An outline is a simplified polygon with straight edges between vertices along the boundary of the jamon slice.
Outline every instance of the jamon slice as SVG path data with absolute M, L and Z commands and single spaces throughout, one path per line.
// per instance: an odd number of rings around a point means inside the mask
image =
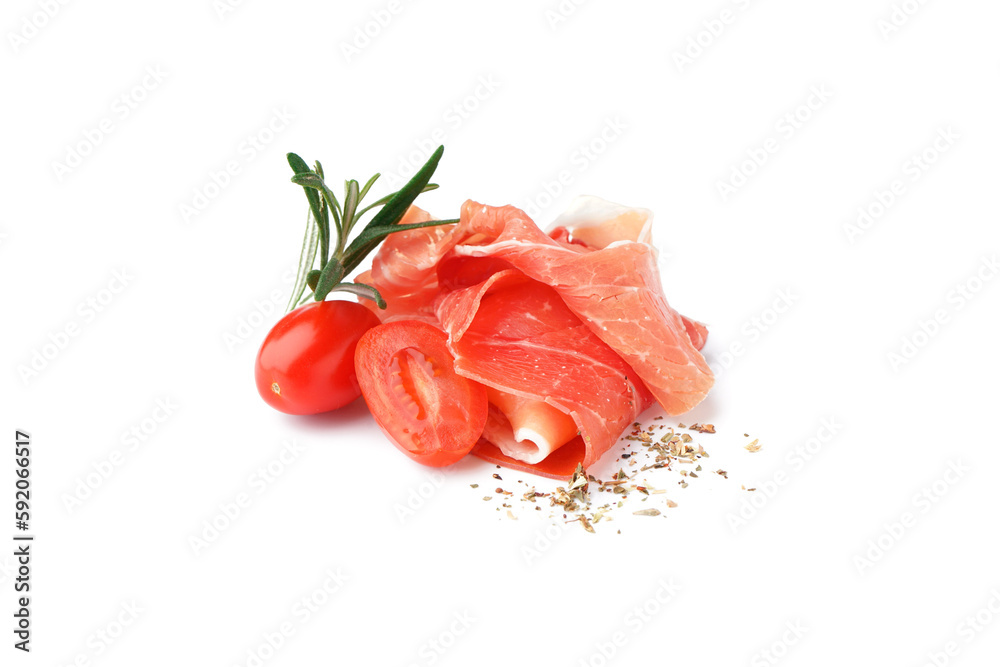
M 499 445 L 488 439 L 486 434 L 503 444 L 503 437 L 513 437 L 511 427 L 504 414 L 491 404 L 485 433 L 471 452 L 488 462 L 512 469 L 555 479 L 564 479 L 570 477 L 578 465 L 584 461 L 586 454 L 586 447 L 582 436 L 577 436 L 537 464 L 529 464 L 505 454 Z
M 697 348 L 704 344 L 704 327 L 695 322 L 686 322 L 668 304 L 661 289 L 654 248 L 643 242 L 618 241 L 598 250 L 580 246 L 573 248 L 546 235 L 521 211 L 512 206 L 489 207 L 470 201 L 463 206 L 460 223 L 452 227 L 436 227 L 391 235 L 375 257 L 371 274 L 360 277 L 360 282 L 370 281 L 390 303 L 390 310 L 379 313 L 384 321 L 398 317 L 413 317 L 433 321 L 433 302 L 442 290 L 435 267 L 452 266 L 455 258 L 468 257 L 498 259 L 538 281 L 552 286 L 570 309 L 598 336 L 628 362 L 668 414 L 680 414 L 700 403 L 713 383 L 712 373 Z M 416 208 L 407 215 L 422 214 Z
M 699 404 L 713 384 L 712 372 L 695 346 L 683 320 L 667 303 L 660 284 L 654 249 L 645 243 L 621 241 L 591 252 L 572 250 L 542 233 L 522 211 L 511 206 L 489 207 L 470 201 L 463 206 L 460 224 L 455 231 L 457 243 L 451 252 L 458 256 L 499 258 L 506 261 L 529 277 L 553 287 L 568 307 L 598 337 L 613 349 L 633 368 L 668 414 L 680 414 Z
M 558 217 L 550 226 L 549 236 L 553 238 L 569 238 L 592 249 L 602 249 L 614 243 L 625 241 L 637 242 L 652 245 L 652 212 L 647 209 L 622 206 L 594 196 L 580 196 L 575 199 L 563 214 Z
M 369 299 L 360 299 L 361 303 L 372 309 L 383 323 L 398 319 L 416 319 L 436 323 L 436 318 L 433 311 L 433 302 L 439 291 L 437 279 L 437 264 L 442 255 L 453 246 L 454 227 L 449 225 L 424 228 L 388 235 L 372 261 L 372 269 L 358 275 L 355 281 L 375 286 L 387 302 L 387 309 L 381 310 Z M 411 206 L 399 224 L 409 224 L 431 221 L 433 216 L 415 206 Z
M 580 196 L 575 199 L 563 214 L 558 217 L 549 227 L 548 236 L 574 249 L 600 250 L 612 244 L 627 241 L 652 244 L 652 212 L 647 209 L 622 206 L 593 196 Z M 705 325 L 681 315 L 682 320 L 694 347 L 701 351 L 707 339 L 708 331 Z
M 669 414 L 680 414 L 700 402 L 712 384 L 712 375 L 699 351 L 708 335 L 705 326 L 673 312 L 663 296 L 656 264 L 656 251 L 648 244 L 649 216 L 640 209 L 623 209 L 597 200 L 563 218 L 551 237 L 541 232 L 523 212 L 513 207 L 490 208 L 471 201 L 464 204 L 460 223 L 452 227 L 436 227 L 390 235 L 375 259 L 372 271 L 358 279 L 376 286 L 390 302 L 390 310 L 378 313 L 385 320 L 403 317 L 423 319 L 447 330 L 463 373 L 488 385 L 520 406 L 511 407 L 511 401 L 494 400 L 486 430 L 488 439 L 482 439 L 473 452 L 488 461 L 553 477 L 567 477 L 580 462 L 593 463 L 655 397 Z M 562 376 L 515 375 L 533 366 L 515 358 L 485 369 L 476 366 L 487 359 L 503 359 L 503 331 L 504 311 L 516 309 L 521 297 L 504 291 L 517 285 L 505 274 L 515 274 L 549 286 L 557 304 L 576 318 L 574 327 L 603 349 L 610 349 L 626 370 L 622 371 L 619 397 L 627 376 L 631 393 L 642 398 L 624 408 L 615 400 L 595 411 L 604 422 L 603 429 L 568 408 L 574 397 L 562 395 L 568 385 Z M 519 444 L 507 414 L 495 404 L 502 403 L 517 423 L 526 404 L 531 409 L 541 404 L 554 408 L 562 420 L 569 414 L 583 434 L 558 447 L 562 436 L 539 436 L 552 453 L 536 464 L 517 459 L 532 458 L 524 430 Z M 407 222 L 428 218 L 422 211 L 411 208 Z M 461 338 L 468 334 L 471 347 L 463 360 Z M 493 306 L 482 308 L 482 296 L 498 296 Z M 535 312 L 527 310 L 518 327 L 531 322 Z M 559 432 L 559 419 L 552 418 L 547 432 Z M 563 341 L 564 350 L 576 350 L 573 341 Z M 575 368 L 573 363 L 559 363 L 559 371 Z M 484 327 L 481 331 L 472 325 L 479 316 Z
M 502 454 L 529 464 L 541 463 L 579 432 L 585 449 L 575 462 L 589 466 L 614 445 L 620 435 L 654 399 L 621 356 L 600 340 L 566 305 L 553 288 L 536 281 L 513 269 L 498 272 L 478 285 L 454 291 L 441 299 L 437 311 L 442 326 L 449 336 L 449 346 L 455 358 L 455 371 L 507 396 L 494 404 L 484 437 L 495 444 Z M 532 431 L 545 437 L 525 444 L 525 422 L 536 418 Z M 552 410 L 547 413 L 530 409 L 538 401 Z M 576 427 L 566 430 L 565 415 L 570 416 Z M 522 431 L 520 442 L 515 427 Z
M 489 387 L 487 393 L 490 404 L 505 417 L 505 424 L 490 422 L 482 435 L 512 457 L 530 464 L 539 463 L 579 434 L 579 428 L 571 416 L 541 400 L 509 393 Z

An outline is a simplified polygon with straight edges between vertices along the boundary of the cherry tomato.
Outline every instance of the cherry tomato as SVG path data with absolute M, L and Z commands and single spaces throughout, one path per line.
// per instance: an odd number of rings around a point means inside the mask
M 354 368 L 354 355 L 358 341 L 365 332 L 380 323 L 377 316 L 369 309 L 357 303 L 345 301 L 324 301 L 311 303 L 296 309 L 284 316 L 267 335 L 257 356 L 255 367 L 256 386 L 261 396 L 269 405 L 282 412 L 299 415 L 314 414 L 337 409 L 355 400 L 361 394 Z
M 456 462 L 471 450 L 483 432 L 487 418 L 488 402 L 486 387 L 455 373 L 453 358 L 446 345 L 446 333 L 422 321 L 405 320 L 383 324 L 365 333 L 357 346 L 355 363 L 362 392 L 375 420 L 390 439 L 404 454 L 422 464 L 438 467 Z

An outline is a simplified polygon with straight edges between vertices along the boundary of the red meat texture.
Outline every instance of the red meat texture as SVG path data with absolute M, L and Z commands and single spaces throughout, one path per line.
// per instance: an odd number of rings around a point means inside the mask
M 573 418 L 579 434 L 538 463 L 526 463 L 505 454 L 514 434 L 505 414 L 492 404 L 486 431 L 473 453 L 494 463 L 554 478 L 568 477 L 580 462 L 586 469 L 599 459 L 655 400 L 670 416 L 686 412 L 703 400 L 713 383 L 712 373 L 700 352 L 708 336 L 705 325 L 678 315 L 665 300 L 659 276 L 656 250 L 648 242 L 648 223 L 624 216 L 580 232 L 580 238 L 574 238 L 572 226 L 560 226 L 547 235 L 523 212 L 513 206 L 492 207 L 469 201 L 463 205 L 459 224 L 419 229 L 389 235 L 373 260 L 372 269 L 356 279 L 379 289 L 389 308 L 376 312 L 382 320 L 417 319 L 435 324 L 447 334 L 457 373 L 512 396 L 546 403 Z M 426 212 L 412 206 L 402 223 L 431 220 Z

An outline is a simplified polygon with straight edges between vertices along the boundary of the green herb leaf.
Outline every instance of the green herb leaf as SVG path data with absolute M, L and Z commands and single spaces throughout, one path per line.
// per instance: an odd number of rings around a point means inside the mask
M 393 225 L 399 222 L 417 197 L 429 183 L 443 154 L 444 147 L 440 145 L 427 162 L 402 189 L 395 193 L 379 212 L 374 216 L 365 229 Z
M 452 219 L 448 220 L 438 220 L 402 225 L 396 224 L 373 228 L 369 224 L 350 245 L 344 253 L 344 268 L 347 273 L 353 271 L 368 254 L 389 234 L 414 229 L 459 223 L 459 219 Z
M 286 156 L 288 162 L 296 175 L 313 173 L 312 171 L 301 157 L 294 153 L 288 153 Z M 315 217 L 319 218 L 319 211 L 320 203 L 318 194 L 312 191 L 306 190 L 306 195 L 313 213 Z M 295 182 L 295 176 L 292 181 Z
M 311 209 L 307 214 L 307 223 L 295 281 L 293 285 L 291 298 L 287 307 L 287 313 L 294 309 L 302 298 L 307 285 L 307 276 L 315 262 L 318 240 L 318 226 L 313 219 Z
M 341 212 L 341 206 L 334 193 L 329 188 L 321 177 L 312 171 L 306 174 L 297 174 L 293 176 L 292 181 L 301 186 L 316 191 L 321 194 L 326 204 L 327 209 L 333 213 L 339 247 L 347 234 L 344 230 L 342 223 Z M 329 238 L 329 230 L 328 217 L 326 220 L 327 238 Z
M 314 294 L 315 301 L 323 301 L 335 285 L 339 283 L 345 275 L 345 267 L 337 257 L 331 257 L 329 261 L 320 272 Z
M 307 275 L 307 284 L 310 289 L 315 292 L 321 272 L 320 270 L 314 269 L 309 271 Z
M 307 286 L 313 290 L 312 298 L 321 302 L 333 291 L 346 291 L 374 301 L 385 309 L 385 301 L 374 287 L 360 283 L 342 282 L 387 235 L 395 232 L 454 223 L 459 220 L 431 221 L 405 225 L 399 224 L 418 195 L 438 187 L 429 182 L 443 154 L 444 147 L 440 146 L 402 189 L 360 210 L 359 205 L 381 174 L 374 174 L 362 188 L 356 180 L 346 180 L 343 207 L 326 183 L 322 164 L 317 160 L 313 170 L 295 153 L 287 153 L 287 159 L 294 172 L 291 181 L 305 189 L 310 209 L 299 265 L 289 305 L 289 311 L 303 302 L 302 297 Z M 382 206 L 353 241 L 347 244 L 352 231 L 364 214 L 377 206 Z M 334 219 L 337 237 L 332 245 L 330 222 L 331 213 Z M 317 245 L 320 256 L 319 267 L 314 269 Z
M 352 293 L 358 296 L 369 299 L 375 302 L 380 309 L 385 309 L 387 304 L 378 291 L 372 286 L 362 283 L 341 283 L 335 286 L 332 291 L 342 291 Z
M 356 180 L 349 180 L 345 186 L 345 201 L 344 205 L 343 232 L 338 239 L 337 251 L 338 257 L 342 254 L 347 238 L 350 234 L 355 222 L 355 211 L 360 200 L 359 185 Z
M 390 200 L 394 196 L 390 194 L 365 207 L 356 214 L 356 219 L 360 219 L 363 214 L 376 207 L 383 205 Z M 422 193 L 428 192 L 439 188 L 439 185 L 435 184 L 428 184 L 423 188 Z
M 314 189 L 303 187 L 318 228 L 321 250 L 321 259 L 324 264 L 328 256 L 330 235 L 329 220 L 319 195 Z M 291 180 L 300 186 L 297 179 L 311 176 L 318 179 L 322 182 L 321 178 L 312 171 L 301 157 L 294 153 L 287 153 L 286 159 L 295 173 Z M 317 161 L 317 166 L 321 171 L 321 167 Z
M 361 188 L 359 196 L 359 203 L 366 196 L 370 189 L 382 174 L 377 173 L 370 178 L 363 188 Z M 357 215 L 360 217 L 360 214 Z

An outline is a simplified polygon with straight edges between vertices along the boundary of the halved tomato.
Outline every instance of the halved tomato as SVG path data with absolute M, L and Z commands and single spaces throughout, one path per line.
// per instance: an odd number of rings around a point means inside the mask
M 453 358 L 446 345 L 447 335 L 428 323 L 411 319 L 382 324 L 368 331 L 359 341 L 355 355 L 355 368 L 362 393 L 377 423 L 395 445 L 409 457 L 422 464 L 437 467 L 449 465 L 464 457 L 477 442 L 485 426 L 488 408 L 486 387 L 455 373 Z

